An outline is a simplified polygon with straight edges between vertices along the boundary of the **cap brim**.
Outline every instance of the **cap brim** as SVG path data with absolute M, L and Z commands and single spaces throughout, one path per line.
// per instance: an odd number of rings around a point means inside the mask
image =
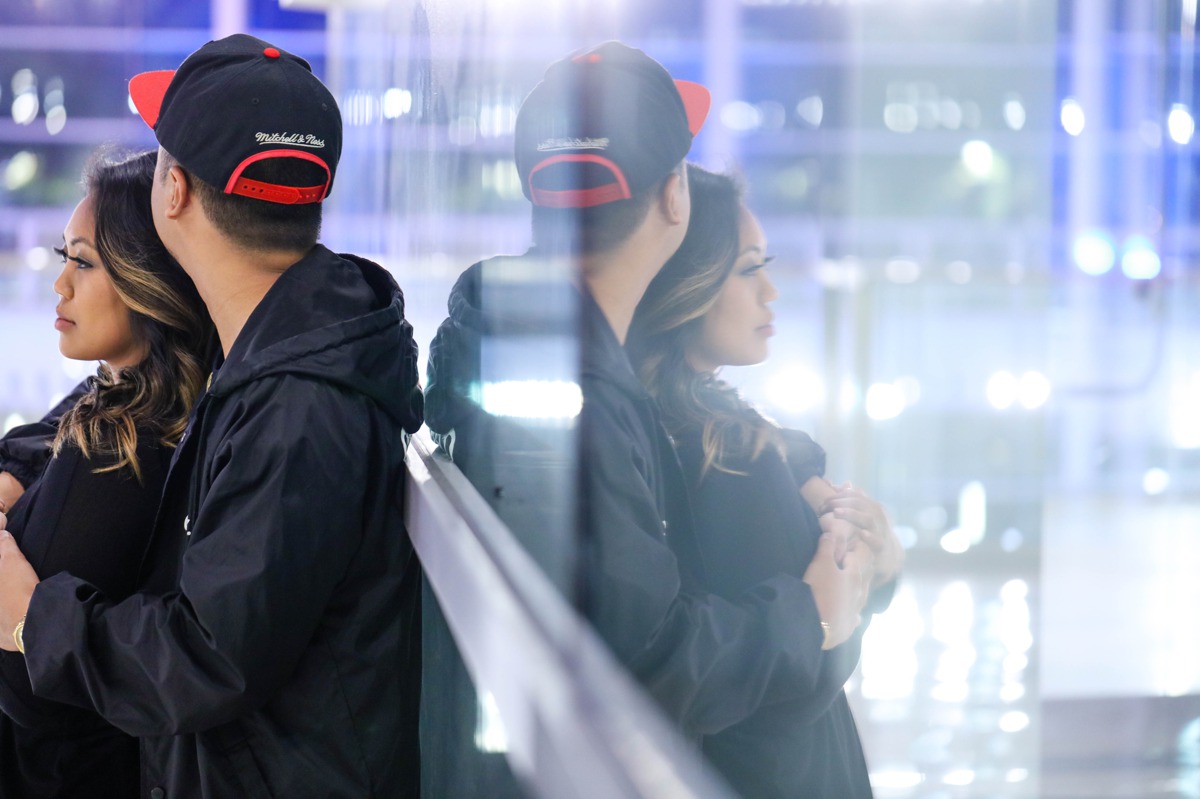
M 711 102 L 710 92 L 701 84 L 682 80 L 675 80 L 675 84 L 685 107 L 690 133 L 694 136 L 700 131 L 710 110 Z
M 163 99 L 175 74 L 175 70 L 163 70 L 140 73 L 129 80 L 129 94 L 139 114 L 149 127 L 153 130 L 157 123 Z

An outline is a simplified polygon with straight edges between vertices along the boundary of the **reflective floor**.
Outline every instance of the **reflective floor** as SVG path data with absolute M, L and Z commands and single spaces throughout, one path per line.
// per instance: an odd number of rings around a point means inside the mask
M 1195 623 L 1195 609 L 1200 607 L 1200 509 L 1180 501 L 1099 499 L 1063 500 L 1046 504 L 1039 567 L 981 577 L 976 569 L 923 568 L 920 552 L 910 553 L 910 567 L 891 610 L 876 619 L 866 639 L 861 669 L 850 687 L 877 797 L 1043 797 L 1050 799 L 1093 797 L 1200 797 L 1200 625 Z
M 860 675 L 851 683 L 851 698 L 866 750 L 877 797 L 1037 796 L 1038 701 L 1029 581 L 1019 577 L 967 581 L 952 576 L 924 574 L 910 569 L 889 611 L 876 618 L 865 639 Z

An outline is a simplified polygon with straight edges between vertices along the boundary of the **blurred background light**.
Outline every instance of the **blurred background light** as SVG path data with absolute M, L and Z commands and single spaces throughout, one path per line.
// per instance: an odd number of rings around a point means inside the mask
M 34 153 L 23 150 L 14 155 L 8 162 L 4 169 L 4 175 L 3 179 L 4 185 L 9 191 L 16 191 L 31 183 L 37 176 L 39 169 L 39 159 Z
M 759 108 L 750 103 L 740 100 L 728 103 L 723 106 L 720 113 L 720 119 L 725 126 L 732 130 L 740 132 L 747 132 L 755 130 L 763 125 L 763 115 Z
M 39 246 L 30 248 L 26 253 L 25 258 L 26 266 L 33 271 L 40 271 L 46 268 L 51 262 L 51 251 L 48 247 Z
M 510 135 L 514 129 L 517 110 L 511 102 L 506 100 L 490 103 L 480 109 L 479 131 L 482 136 L 489 138 L 493 138 Z
M 911 789 L 920 786 L 924 781 L 925 777 L 921 772 L 909 770 L 884 770 L 882 771 L 871 771 L 870 776 L 870 782 L 872 787 L 877 790 L 891 791 Z
M 1108 272 L 1116 262 L 1116 251 L 1111 237 L 1103 231 L 1097 230 L 1090 230 L 1082 233 L 1076 237 L 1072 251 L 1076 266 L 1082 271 L 1091 275 L 1099 275 Z
M 879 421 L 891 419 L 900 415 L 905 408 L 905 397 L 903 388 L 892 383 L 873 383 L 867 390 L 865 400 L 865 407 L 867 414 L 872 420 Z
M 1049 379 L 1039 371 L 1026 371 L 1020 378 L 1017 390 L 1020 402 L 1026 409 L 1036 409 L 1045 404 L 1051 393 L 1051 385 Z
M 764 388 L 765 394 L 769 402 L 776 407 L 787 412 L 799 414 L 819 408 L 825 401 L 825 389 L 823 380 L 807 366 L 799 364 L 790 364 L 780 369 L 767 378 Z
M 25 92 L 14 97 L 11 107 L 11 115 L 14 122 L 20 125 L 30 124 L 37 116 L 39 109 L 39 101 L 35 92 Z
M 1060 105 L 1060 120 L 1063 128 L 1070 136 L 1078 136 L 1083 132 L 1086 122 L 1084 110 L 1076 99 L 1068 97 L 1063 100 Z
M 994 373 L 988 380 L 986 386 L 986 395 L 989 403 L 997 410 L 1004 410 L 1010 407 L 1017 400 L 1019 389 L 1018 379 L 1009 371 L 1003 370 Z
M 982 140 L 970 140 L 963 144 L 960 153 L 961 160 L 968 173 L 973 177 L 979 180 L 986 180 L 992 176 L 995 163 L 995 157 L 992 147 L 986 142 Z
M 1122 272 L 1131 279 L 1142 280 L 1148 280 L 1157 277 L 1161 269 L 1161 261 L 1151 241 L 1146 236 L 1134 235 L 1127 238 L 1121 262 Z
M 343 98 L 341 103 L 342 115 L 345 124 L 349 126 L 362 126 L 369 125 L 382 116 L 382 100 L 372 92 L 363 90 L 354 90 Z
M 958 502 L 958 525 L 941 536 L 940 543 L 943 549 L 952 554 L 962 554 L 972 546 L 981 542 L 986 535 L 987 513 L 987 496 L 985 486 L 980 481 L 970 481 L 963 486 L 959 493 Z
M 479 751 L 487 753 L 504 753 L 508 751 L 508 735 L 502 720 L 498 706 L 493 693 L 485 690 L 479 700 L 477 710 L 477 725 L 475 733 L 475 746 Z
M 13 121 L 19 125 L 26 125 L 31 123 L 36 117 L 39 111 L 39 101 L 37 91 L 37 77 L 31 69 L 23 68 L 14 73 L 11 83 L 13 98 L 10 111 Z
M 952 99 L 946 98 L 941 101 L 939 105 L 939 116 L 942 126 L 951 130 L 956 130 L 960 128 L 963 122 L 963 113 L 962 106 Z
M 62 105 L 47 109 L 45 116 L 45 124 L 48 133 L 53 136 L 61 133 L 65 127 L 67 119 L 66 109 Z
M 1026 729 L 1030 723 L 1030 719 L 1027 713 L 1020 711 L 1010 711 L 1003 714 L 999 720 L 999 726 L 1001 730 L 1007 733 L 1015 733 Z
M 957 260 L 950 263 L 946 266 L 946 273 L 949 280 L 958 285 L 965 285 L 969 283 L 972 277 L 972 268 L 969 262 L 962 260 Z
M 1004 530 L 1000 537 L 1000 545 L 1002 550 L 1009 553 L 1017 551 L 1021 547 L 1024 542 L 1024 536 L 1018 528 L 1010 527 Z
M 916 106 L 906 103 L 895 102 L 886 104 L 883 110 L 883 118 L 885 126 L 892 131 L 900 133 L 911 133 L 917 129 L 919 122 L 919 115 Z
M 823 120 L 824 107 L 822 98 L 818 95 L 814 95 L 802 99 L 797 105 L 795 111 L 797 117 L 812 127 L 816 128 L 820 126 Z
M 393 87 L 385 91 L 383 97 L 383 115 L 385 119 L 395 119 L 411 111 L 413 98 L 410 91 Z
M 1019 131 L 1024 127 L 1026 120 L 1026 112 L 1023 104 L 1019 96 L 1015 94 L 1010 94 L 1003 105 L 1003 115 L 1007 126 L 1014 131 Z
M 889 281 L 900 284 L 907 284 L 916 282 L 920 277 L 922 267 L 914 260 L 903 258 L 895 258 L 888 261 L 885 265 L 885 275 Z
M 1144 491 L 1147 495 L 1154 496 L 1164 493 L 1170 485 L 1170 476 L 1168 472 L 1161 468 L 1155 467 L 1147 470 L 1144 474 L 1142 480 L 1142 486 Z
M 569 419 L 578 416 L 582 406 L 582 395 L 578 383 L 566 381 L 540 380 L 511 380 L 484 383 L 482 389 L 482 407 L 488 413 L 499 416 L 534 419 Z
M 887 613 L 874 619 L 863 636 L 861 662 L 861 695 L 875 699 L 904 699 L 912 695 L 919 670 L 916 645 L 926 632 L 921 610 L 910 584 L 900 584 Z
M 1171 139 L 1178 144 L 1184 145 L 1190 142 L 1193 136 L 1195 128 L 1194 118 L 1185 104 L 1175 103 L 1168 114 L 1167 127 Z

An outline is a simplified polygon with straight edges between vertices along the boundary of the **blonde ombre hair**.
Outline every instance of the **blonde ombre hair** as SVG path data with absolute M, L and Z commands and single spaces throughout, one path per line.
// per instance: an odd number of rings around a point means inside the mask
M 82 398 L 62 417 L 52 451 L 57 455 L 67 443 L 77 446 L 86 457 L 112 455 L 116 462 L 97 471 L 115 471 L 127 466 L 140 481 L 142 475 L 137 453 L 139 432 L 151 435 L 164 445 L 175 446 L 182 437 L 191 407 L 202 389 L 216 342 L 213 324 L 192 282 L 164 246 L 154 229 L 150 199 L 156 161 L 155 151 L 121 157 L 104 151 L 94 156 L 84 171 L 84 188 L 93 201 L 95 220 L 95 243 L 100 263 L 128 311 L 134 336 L 145 345 L 146 355 L 139 363 L 118 371 L 103 363 Z
M 743 190 L 735 178 L 688 164 L 688 180 L 691 197 L 691 219 L 683 243 L 651 283 L 636 310 L 627 340 L 627 350 L 638 376 L 659 405 L 665 426 L 672 435 L 699 429 L 704 456 L 702 473 L 711 468 L 737 473 L 723 463 L 730 456 L 755 458 L 770 444 L 783 448 L 778 429 L 744 401 L 734 388 L 710 372 L 698 372 L 687 362 L 687 352 L 700 335 L 704 317 L 715 305 L 725 281 L 730 277 L 739 252 L 739 220 L 743 210 Z

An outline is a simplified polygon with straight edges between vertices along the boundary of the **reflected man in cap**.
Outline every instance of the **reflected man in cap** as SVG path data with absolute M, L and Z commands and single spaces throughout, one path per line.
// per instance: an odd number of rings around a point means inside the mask
M 709 593 L 692 530 L 687 487 L 654 403 L 636 376 L 622 347 L 634 312 L 646 288 L 681 243 L 691 216 L 684 160 L 708 110 L 709 98 L 703 87 L 673 80 L 663 67 L 641 51 L 611 41 L 554 63 L 524 102 L 515 121 L 516 163 L 524 192 L 532 204 L 534 248 L 522 256 L 494 258 L 471 267 L 459 278 L 449 301 L 451 313 L 432 344 L 427 384 L 428 424 L 487 499 L 577 605 L 618 657 L 687 733 L 697 736 L 737 723 L 759 707 L 807 692 L 817 656 L 793 622 L 812 604 L 810 589 L 799 577 L 780 574 L 733 604 Z M 577 421 L 578 457 L 560 459 L 578 468 L 578 514 L 557 508 L 545 481 L 520 481 L 517 465 L 546 430 L 530 430 L 524 442 L 511 432 L 512 424 L 475 398 L 478 384 L 502 371 L 496 337 L 506 331 L 547 330 L 554 320 L 578 342 L 570 376 L 578 378 L 583 403 Z M 536 285 L 520 286 L 542 263 L 570 276 L 577 315 L 553 320 L 556 297 Z M 542 529 L 559 530 L 568 543 L 577 532 L 578 548 L 555 556 L 554 541 L 537 540 Z
M 117 604 L 69 573 L 38 582 L 11 540 L 0 533 L 0 627 L 7 629 L 23 617 L 23 646 L 34 691 L 53 700 L 93 707 L 117 727 L 142 738 L 142 796 L 155 797 L 312 796 L 418 796 L 416 709 L 419 676 L 418 569 L 402 520 L 401 493 L 405 444 L 423 420 L 415 351 L 399 288 L 383 268 L 355 256 L 337 255 L 317 243 L 322 205 L 333 184 L 343 133 L 337 104 L 304 60 L 250 36 L 236 35 L 200 47 L 176 71 L 141 74 L 130 81 L 130 96 L 161 144 L 152 207 L 158 234 L 195 283 L 217 327 L 222 353 L 171 465 L 151 544 L 144 557 L 138 594 Z M 5 649 L 18 643 L 0 634 Z

